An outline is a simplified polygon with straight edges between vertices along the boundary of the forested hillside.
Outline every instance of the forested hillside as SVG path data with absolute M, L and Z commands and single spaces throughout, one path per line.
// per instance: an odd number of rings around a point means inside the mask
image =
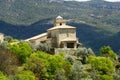
M 118 33 L 119 35 L 120 29 L 120 7 L 119 2 L 116 3 L 106 2 L 102 0 L 94 0 L 86 2 L 65 1 L 64 0 L 56 1 L 58 0 L 2 0 L 4 1 L 0 1 L 0 32 L 4 33 L 5 35 L 9 35 L 15 37 L 13 38 L 21 39 L 25 39 L 41 33 L 44 32 L 53 25 L 52 22 L 58 15 L 60 15 L 65 19 L 69 20 L 68 24 L 77 27 L 77 36 L 78 36 L 80 41 L 86 46 L 90 46 L 91 47 L 95 50 L 98 51 L 101 46 L 106 45 L 110 45 L 117 53 L 119 50 L 119 37 L 116 37 Z
M 56 16 L 60 15 L 67 19 L 71 19 L 84 21 L 90 23 L 102 23 L 112 25 L 116 25 L 118 26 L 120 22 L 119 23 L 120 18 L 119 17 L 119 13 L 120 7 L 119 2 L 115 3 L 106 2 L 101 0 L 94 0 L 87 2 L 81 2 L 67 1 L 59 0 L 61 1 L 53 0 L 55 1 L 49 0 L 3 0 L 5 1 L 0 1 L 0 20 L 2 20 L 10 23 L 17 24 L 25 24 L 23 25 L 31 24 L 37 21 L 48 18 L 53 18 L 53 20 Z
M 119 80 L 120 78 L 120 69 L 119 55 L 115 55 L 117 54 L 112 50 L 112 48 L 108 46 L 104 46 L 100 48 L 100 50 L 101 56 L 96 56 L 92 49 L 90 48 L 83 47 L 79 48 L 71 54 L 72 49 L 68 52 L 64 51 L 59 51 L 59 53 L 55 54 L 54 55 L 49 53 L 50 48 L 49 46 L 48 48 L 49 44 L 43 44 L 44 46 L 39 45 L 38 47 L 32 47 L 35 45 L 32 45 L 26 42 L 17 40 L 7 36 L 6 38 L 5 36 L 5 41 L 2 43 L 0 43 L 0 79 L 3 80 Z M 14 41 L 14 45 L 13 43 Z

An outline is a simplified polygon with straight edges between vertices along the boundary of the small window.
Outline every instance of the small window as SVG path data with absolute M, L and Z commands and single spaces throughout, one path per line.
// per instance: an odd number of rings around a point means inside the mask
M 67 37 L 69 37 L 69 34 L 67 32 Z
M 60 27 L 62 24 L 63 23 L 60 23 Z

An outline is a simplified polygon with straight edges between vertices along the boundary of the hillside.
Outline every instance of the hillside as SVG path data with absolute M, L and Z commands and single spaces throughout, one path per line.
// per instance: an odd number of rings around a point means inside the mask
M 24 25 L 26 25 L 34 23 L 40 20 L 48 18 L 52 18 L 52 19 L 59 15 L 60 15 L 67 19 L 71 19 L 85 21 L 85 22 L 97 24 L 98 23 L 107 24 L 111 25 L 118 26 L 120 23 L 119 13 L 120 7 L 119 3 L 111 3 L 107 2 L 100 0 L 102 1 L 95 1 L 95 0 L 87 2 L 81 2 L 67 1 L 59 0 L 61 1 L 51 0 L 19 0 L 5 0 L 0 2 L 0 20 L 10 23 Z M 116 23 L 118 24 L 115 24 Z
M 15 39 L 5 39 L 5 43 L 4 41 L 1 45 L 0 43 L 0 79 L 3 80 L 120 80 L 120 72 L 119 74 L 120 68 L 120 63 L 118 59 L 119 56 L 114 52 L 110 46 L 104 46 L 100 49 L 101 55 L 102 56 L 96 56 L 92 50 L 91 48 L 82 47 L 75 50 L 71 49 L 67 50 L 66 49 L 61 51 L 61 50 L 54 54 L 50 54 L 49 52 L 50 50 L 48 46 L 49 45 L 43 44 L 45 46 L 34 47 L 34 48 L 27 42 L 16 40 L 20 42 L 17 44 L 12 44 Z
M 53 26 L 52 25 L 51 21 L 57 17 L 59 15 L 63 16 L 65 19 L 69 19 L 71 21 L 67 24 L 78 27 L 77 28 L 77 34 L 79 38 L 79 39 L 85 46 L 89 46 L 98 51 L 101 46 L 105 45 L 109 45 L 112 47 L 114 47 L 114 50 L 118 52 L 119 48 L 118 44 L 115 44 L 117 39 L 118 41 L 119 39 L 120 38 L 115 36 L 118 34 L 119 34 L 120 28 L 120 3 L 114 3 L 106 2 L 102 0 L 94 0 L 87 2 L 83 2 L 67 1 L 59 0 L 61 1 L 53 0 L 3 0 L 5 1 L 0 1 L 0 32 L 4 33 L 5 35 L 9 35 L 15 37 L 13 38 L 21 39 L 25 39 L 41 33 L 47 31 L 45 30 L 49 28 Z

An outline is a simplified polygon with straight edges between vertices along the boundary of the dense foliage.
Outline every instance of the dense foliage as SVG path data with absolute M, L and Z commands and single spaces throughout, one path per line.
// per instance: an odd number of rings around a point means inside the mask
M 57 54 L 52 55 L 48 53 L 46 53 L 47 49 L 43 50 L 39 49 L 38 50 L 31 47 L 32 46 L 28 43 L 23 41 L 16 42 L 12 42 L 8 40 L 7 40 L 3 42 L 5 44 L 0 44 L 0 79 L 5 80 L 119 80 L 120 78 L 120 72 L 119 67 L 120 69 L 120 64 L 118 60 L 117 60 L 119 56 L 112 50 L 110 46 L 103 46 L 100 50 L 100 52 L 103 54 L 100 56 L 95 56 L 95 53 L 91 50 L 93 49 L 89 48 L 88 49 L 84 47 L 77 49 L 75 52 L 71 53 L 71 51 L 67 52 L 61 51 Z M 40 46 L 46 48 L 48 47 L 42 46 Z
M 9 35 L 15 37 L 13 38 L 21 39 L 25 39 L 39 34 L 45 32 L 48 28 L 52 27 L 51 21 L 57 17 L 59 15 L 66 19 L 70 19 L 70 25 L 77 27 L 77 36 L 78 36 L 80 41 L 86 45 L 84 46 L 89 46 L 93 49 L 97 51 L 102 46 L 107 45 L 111 45 L 116 52 L 118 52 L 120 43 L 119 33 L 120 31 L 120 19 L 119 15 L 120 11 L 120 3 L 114 3 L 106 2 L 102 0 L 94 0 L 87 2 L 80 2 L 59 0 L 24 0 L 2 0 L 4 1 L 0 1 L 0 32 L 4 33 L 5 35 Z M 115 42 L 119 42 L 118 43 L 116 46 Z
M 9 47 L 11 52 L 15 53 L 18 57 L 20 59 L 21 63 L 24 63 L 25 62 L 27 57 L 29 57 L 32 53 L 32 49 L 29 43 L 24 42 L 21 42 L 17 43 L 11 45 L 10 43 Z

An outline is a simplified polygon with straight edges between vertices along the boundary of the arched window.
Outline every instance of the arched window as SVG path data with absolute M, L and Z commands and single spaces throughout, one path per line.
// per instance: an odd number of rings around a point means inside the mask
M 60 27 L 62 24 L 63 23 L 60 23 Z

